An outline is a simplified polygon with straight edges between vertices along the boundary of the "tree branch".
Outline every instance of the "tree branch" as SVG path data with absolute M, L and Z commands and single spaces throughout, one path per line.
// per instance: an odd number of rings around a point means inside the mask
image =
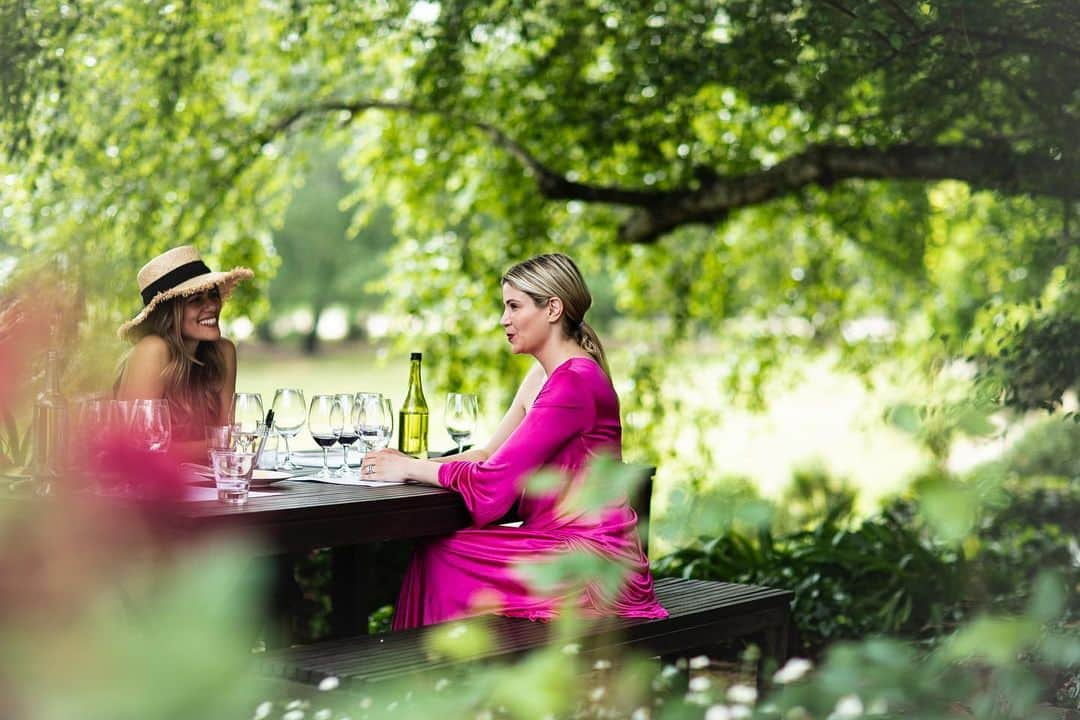
M 241 159 L 223 179 L 230 185 L 260 154 L 262 146 L 309 117 L 335 112 L 349 112 L 353 121 L 367 110 L 381 110 L 421 115 L 433 113 L 484 133 L 494 145 L 509 153 L 535 180 L 542 195 L 550 200 L 569 200 L 623 206 L 632 211 L 618 231 L 622 242 L 650 244 L 681 225 L 720 223 L 731 212 L 799 192 L 810 186 L 827 187 L 849 179 L 934 181 L 950 179 L 964 181 L 976 189 L 996 190 L 1008 194 L 1074 196 L 1080 192 L 1080 175 L 1068 161 L 1031 153 L 1018 153 L 1003 142 L 979 145 L 925 145 L 903 144 L 885 148 L 817 144 L 767 169 L 741 175 L 699 174 L 700 185 L 662 190 L 647 190 L 570 181 L 537 158 L 533 153 L 495 125 L 460 114 L 401 102 L 370 100 L 324 102 L 296 109 L 255 136 L 250 155 Z

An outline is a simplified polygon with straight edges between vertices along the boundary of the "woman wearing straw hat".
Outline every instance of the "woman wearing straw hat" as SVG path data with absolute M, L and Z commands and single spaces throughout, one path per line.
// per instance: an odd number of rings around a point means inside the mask
M 151 260 L 139 271 L 137 279 L 144 306 L 140 312 L 118 329 L 118 335 L 133 342 L 134 346 L 122 363 L 114 390 L 118 400 L 167 398 L 173 414 L 173 447 L 182 454 L 205 459 L 204 425 L 227 423 L 236 380 L 236 347 L 220 334 L 219 317 L 222 305 L 238 282 L 254 277 L 252 270 L 237 267 L 227 272 L 212 272 L 193 246 L 182 246 L 167 251 Z

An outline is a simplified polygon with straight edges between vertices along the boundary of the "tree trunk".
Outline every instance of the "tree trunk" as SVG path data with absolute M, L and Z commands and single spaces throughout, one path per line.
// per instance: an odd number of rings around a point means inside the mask
M 320 347 L 318 332 L 318 324 L 325 306 L 322 302 L 313 307 L 313 319 L 312 326 L 309 332 L 304 336 L 301 348 L 304 355 L 311 356 L 318 354 Z

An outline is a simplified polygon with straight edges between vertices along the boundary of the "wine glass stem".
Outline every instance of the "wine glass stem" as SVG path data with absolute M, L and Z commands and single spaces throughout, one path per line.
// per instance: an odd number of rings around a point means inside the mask
M 322 476 L 325 477 L 329 475 L 328 460 L 328 449 L 325 445 L 322 448 L 323 459 L 323 463 Z
M 287 467 L 291 464 L 291 454 L 289 444 L 289 434 L 282 433 L 285 445 L 285 456 L 284 461 L 282 464 Z
M 343 462 L 341 470 L 343 474 L 348 472 L 349 466 L 348 458 L 349 450 L 349 445 L 345 444 L 347 445 L 342 445 L 343 449 Z

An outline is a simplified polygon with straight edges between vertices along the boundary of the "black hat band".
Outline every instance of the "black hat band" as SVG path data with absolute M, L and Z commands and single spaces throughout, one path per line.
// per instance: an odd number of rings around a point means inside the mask
M 141 295 L 145 306 L 150 304 L 154 297 L 175 287 L 188 280 L 212 272 L 202 260 L 195 260 L 175 268 L 141 290 Z

